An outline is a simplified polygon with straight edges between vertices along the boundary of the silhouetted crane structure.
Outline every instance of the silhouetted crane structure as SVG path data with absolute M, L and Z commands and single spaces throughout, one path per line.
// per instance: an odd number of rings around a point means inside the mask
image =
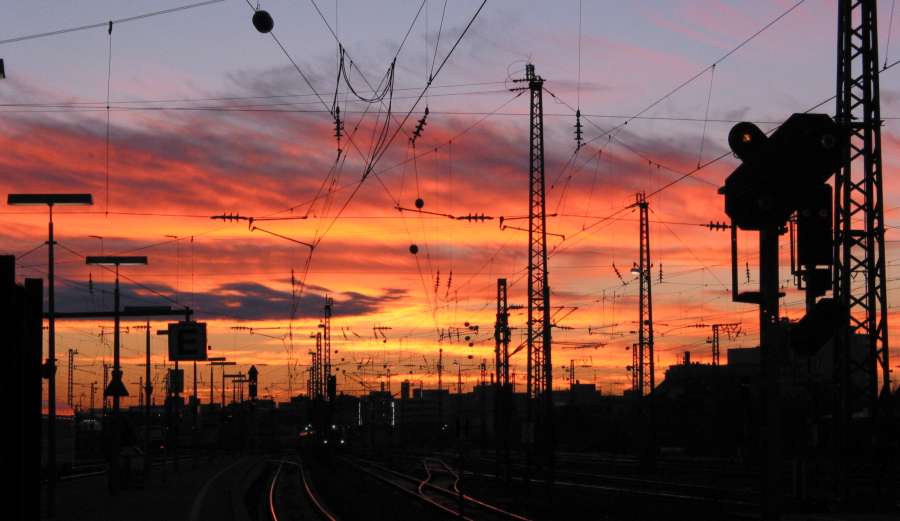
M 836 120 L 850 134 L 850 147 L 844 152 L 843 165 L 835 176 L 833 297 L 847 315 L 835 337 L 835 364 L 837 444 L 834 449 L 837 461 L 845 463 L 848 454 L 871 449 L 871 442 L 852 443 L 852 439 L 864 439 L 850 433 L 851 417 L 857 411 L 868 409 L 877 421 L 889 412 L 890 385 L 887 289 L 885 273 L 885 254 L 880 100 L 878 46 L 877 2 L 873 0 L 841 0 L 838 4 L 838 26 Z M 838 493 L 847 499 L 847 469 L 839 463 L 838 476 Z M 876 445 L 884 445 L 888 440 L 878 439 Z M 864 378 L 853 378 L 853 374 L 863 374 Z M 886 466 L 889 462 L 882 460 L 877 464 Z

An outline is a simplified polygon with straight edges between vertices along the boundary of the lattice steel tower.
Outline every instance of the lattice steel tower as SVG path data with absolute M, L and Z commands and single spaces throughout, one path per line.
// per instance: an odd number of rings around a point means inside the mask
M 534 402 L 540 399 L 549 400 L 552 388 L 550 301 L 547 266 L 545 195 L 543 116 L 542 94 L 543 90 L 543 79 L 537 75 L 533 64 L 526 64 L 526 79 L 530 93 L 530 118 L 529 191 L 530 196 L 529 211 L 529 246 L 527 324 L 527 394 Z
M 328 390 L 329 384 L 331 377 L 331 327 L 332 307 L 333 301 L 331 297 L 325 297 L 324 314 L 322 324 L 322 357 L 321 369 L 322 373 L 321 377 L 322 397 L 327 400 L 331 398 Z
M 869 410 L 878 427 L 890 412 L 889 344 L 883 208 L 883 184 L 877 20 L 877 2 L 873 0 L 839 0 L 838 10 L 836 120 L 850 132 L 850 144 L 835 180 L 834 222 L 835 242 L 834 298 L 849 312 L 849 318 L 839 328 L 835 340 L 835 364 L 837 444 L 835 450 L 838 493 L 845 499 L 859 496 L 859 492 L 849 492 L 848 462 L 871 449 L 872 437 L 856 430 L 851 419 L 855 412 Z M 889 487 L 890 459 L 874 455 L 882 469 L 874 471 L 876 482 L 865 491 L 880 495 Z M 884 448 L 890 441 L 875 435 L 875 446 Z M 876 448 L 876 454 L 884 454 L 884 449 Z
M 507 282 L 506 278 L 497 278 L 497 307 L 494 338 L 495 336 L 495 369 L 496 383 L 497 387 L 501 387 L 509 385 L 509 354 L 508 350 L 509 346 L 511 333 L 508 320 L 509 316 Z
M 838 7 L 838 35 L 836 120 L 850 130 L 850 145 L 844 163 L 835 180 L 835 256 L 834 291 L 836 299 L 850 310 L 849 325 L 839 337 L 836 361 L 840 414 L 846 418 L 856 409 L 868 407 L 878 414 L 878 396 L 889 396 L 889 357 L 883 209 L 883 191 L 877 21 L 875 0 L 840 0 Z M 860 386 L 850 374 L 858 372 L 866 375 L 865 382 Z
M 313 382 L 312 384 L 313 398 L 318 399 L 323 399 L 322 367 L 322 362 L 323 358 L 322 349 L 322 333 L 318 331 L 315 335 L 315 350 L 313 354 Z
M 639 315 L 637 368 L 638 374 L 638 397 L 643 396 L 652 392 L 655 386 L 654 339 L 652 305 L 652 283 L 650 253 L 648 212 L 649 206 L 643 192 L 636 194 L 636 202 L 640 215 L 640 238 L 638 271 L 639 281 Z
M 75 357 L 78 353 L 78 351 L 74 349 L 68 349 L 67 383 L 67 402 L 69 406 L 74 408 L 74 379 L 75 361 Z

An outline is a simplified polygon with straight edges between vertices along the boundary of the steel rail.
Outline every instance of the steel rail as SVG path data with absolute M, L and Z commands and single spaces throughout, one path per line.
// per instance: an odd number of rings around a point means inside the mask
M 387 484 L 413 497 L 454 517 L 461 518 L 468 521 L 475 521 L 470 518 L 464 516 L 460 517 L 458 512 L 443 505 L 424 495 L 416 492 L 407 488 L 402 485 L 364 467 L 364 466 L 343 457 L 344 462 L 354 467 L 358 470 Z M 412 478 L 416 483 L 420 480 Z
M 284 464 L 284 463 L 296 466 L 299 470 L 301 480 L 308 498 L 320 515 L 329 521 L 337 521 L 337 518 L 324 507 L 310 487 L 305 471 L 301 463 L 288 460 L 282 460 L 281 463 Z
M 522 521 L 531 521 L 530 519 L 508 511 L 467 495 L 463 493 L 463 498 L 468 502 L 497 514 L 503 516 Z M 367 460 L 360 460 L 367 464 L 382 470 L 403 479 L 419 484 L 421 480 L 413 476 L 410 476 Z M 429 489 L 440 493 L 446 496 L 450 499 L 457 499 L 458 493 L 429 482 L 423 484 Z M 460 515 L 455 510 L 454 515 Z M 452 471 L 451 475 L 456 475 Z M 423 497 L 428 498 L 421 493 Z

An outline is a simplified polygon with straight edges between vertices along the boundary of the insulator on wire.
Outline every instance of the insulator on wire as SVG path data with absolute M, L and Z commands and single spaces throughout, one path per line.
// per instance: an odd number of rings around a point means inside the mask
M 274 21 L 271 15 L 267 11 L 263 10 L 257 9 L 252 16 L 252 22 L 257 31 L 264 34 L 271 32 L 274 27 Z
M 424 115 L 418 121 L 415 129 L 412 136 L 411 135 L 410 142 L 415 145 L 415 141 L 421 136 L 425 126 L 427 123 L 427 117 L 429 114 L 429 109 L 427 105 L 424 111 Z
M 583 145 L 583 127 L 581 121 L 581 114 L 580 109 L 577 109 L 576 112 L 575 137 L 576 145 L 576 149 L 580 149 Z
M 340 107 L 335 107 L 334 113 L 335 131 L 334 137 L 336 137 L 339 143 L 343 135 L 344 125 L 341 119 L 340 112 Z
M 627 284 L 623 277 L 621 273 L 614 263 L 613 262 L 612 267 L 615 273 L 623 285 L 628 285 Z

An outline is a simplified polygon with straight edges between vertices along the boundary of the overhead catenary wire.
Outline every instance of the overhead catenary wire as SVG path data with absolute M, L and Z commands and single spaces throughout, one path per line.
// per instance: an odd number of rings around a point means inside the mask
M 90 24 L 71 27 L 9 38 L 0 40 L 0 45 L 65 34 L 79 31 L 104 27 L 110 24 L 120 24 L 173 13 L 223 2 L 226 0 L 207 0 L 204 1 L 152 12 Z
M 704 119 L 703 121 L 705 126 L 707 122 L 713 121 L 705 118 Z M 608 221 L 613 222 L 619 220 L 625 220 L 623 219 L 617 219 L 613 218 Z M 604 217 L 601 216 L 591 216 L 591 218 L 595 218 L 599 219 Z M 351 218 L 354 216 L 341 216 L 341 218 Z M 634 119 L 642 118 L 644 116 L 638 116 L 640 117 Z M 700 167 L 699 160 L 698 162 L 698 167 Z M 707 112 L 709 108 L 707 104 Z M 702 139 L 701 141 L 701 148 L 702 146 Z M 589 212 L 583 212 L 586 214 Z M 699 155 L 702 156 L 702 153 Z M 389 217 L 384 217 L 387 218 Z
M 635 118 L 644 114 L 652 109 L 688 85 L 692 83 L 712 68 L 725 60 L 734 54 L 795 10 L 806 1 L 804 0 L 799 0 L 769 22 L 718 58 L 710 64 L 686 79 L 619 124 L 610 129 L 603 130 L 603 133 L 593 138 L 589 139 L 586 143 L 590 143 L 622 128 Z
M 715 64 L 710 69 L 710 76 L 709 87 L 707 95 L 707 99 L 702 132 L 701 135 L 697 160 L 697 167 L 701 164 L 706 135 L 707 126 L 709 121 L 709 113 L 715 75 Z

